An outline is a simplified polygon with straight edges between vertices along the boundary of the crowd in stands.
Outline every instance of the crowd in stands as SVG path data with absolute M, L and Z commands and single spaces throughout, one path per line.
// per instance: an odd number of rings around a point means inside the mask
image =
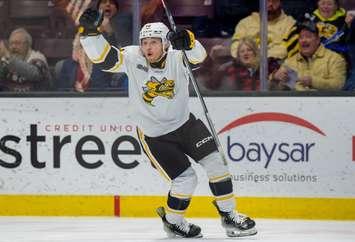
M 78 40 L 78 19 L 84 8 L 93 7 L 102 10 L 104 18 L 100 31 L 113 46 L 122 47 L 133 43 L 134 17 L 132 0 L 77 0 L 27 1 L 33 3 L 33 13 L 38 17 L 29 19 L 29 12 L 20 13 L 14 9 L 20 6 L 20 1 L 2 0 L 0 4 L 0 26 L 9 26 L 0 34 L 0 91 L 13 92 L 58 91 L 69 92 L 118 91 L 127 91 L 129 80 L 124 73 L 114 74 L 102 71 L 88 60 Z M 348 0 L 306 0 L 302 1 L 280 0 L 267 0 L 268 22 L 268 71 L 267 82 L 268 90 L 292 90 L 299 91 L 324 90 L 328 91 L 347 90 L 355 90 L 355 4 Z M 194 72 L 202 90 L 215 90 L 260 91 L 260 17 L 258 0 L 197 0 L 181 1 L 165 0 L 171 9 L 178 26 L 190 28 L 204 45 L 209 54 L 206 60 Z M 162 21 L 168 23 L 160 0 L 140 0 L 141 6 L 140 19 L 142 24 L 153 21 Z M 54 40 L 55 46 L 47 46 L 39 45 L 41 39 Z M 61 41 L 67 41 L 67 45 L 60 45 Z
M 283 5 L 286 1 L 278 0 L 267 0 L 268 20 L 268 34 L 267 38 L 268 58 L 268 74 L 267 81 L 269 90 L 293 90 L 297 91 L 314 90 L 328 91 L 353 90 L 355 86 L 354 77 L 355 75 L 351 60 L 355 54 L 350 48 L 354 45 L 355 15 L 351 12 L 346 12 L 338 0 L 317 0 L 315 8 L 309 13 L 305 12 L 298 20 L 284 12 Z M 235 90 L 259 90 L 260 85 L 254 84 L 260 82 L 258 74 L 260 63 L 252 64 L 243 61 L 241 43 L 245 44 L 245 40 L 249 38 L 249 55 L 257 61 L 258 57 L 252 54 L 254 48 L 259 48 L 260 38 L 260 13 L 253 12 L 248 16 L 242 19 L 237 23 L 232 37 L 230 46 L 222 45 L 216 45 L 211 48 L 210 55 L 210 61 L 206 61 L 198 74 L 208 72 L 210 75 L 201 75 L 200 81 L 207 88 L 211 90 L 223 90 L 227 86 L 222 84 L 224 80 L 228 80 L 227 88 Z M 226 55 L 223 59 L 232 58 L 226 63 L 220 63 L 221 55 Z

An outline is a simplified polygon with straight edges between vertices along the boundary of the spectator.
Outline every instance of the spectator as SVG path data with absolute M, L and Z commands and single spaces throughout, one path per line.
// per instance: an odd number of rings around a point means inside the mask
M 161 21 L 165 18 L 165 13 L 161 0 L 149 0 L 141 6 L 141 24 L 142 26 L 146 24 L 147 23 Z M 163 22 L 167 22 L 168 23 L 167 21 L 163 21 Z
M 207 88 L 217 90 L 241 90 L 246 91 L 259 90 L 260 83 L 259 78 L 259 49 L 256 43 L 253 39 L 249 37 L 241 38 L 238 46 L 236 58 L 218 67 L 214 74 L 205 85 Z
M 314 20 L 317 24 L 319 30 L 319 34 L 321 38 L 321 41 L 325 47 L 332 50 L 344 55 L 344 56 L 348 56 L 348 51 L 347 40 L 349 36 L 349 31 L 354 18 L 353 14 L 347 14 L 345 10 L 339 6 L 339 0 L 317 0 L 318 7 L 313 13 L 315 18 Z
M 325 47 L 341 54 L 345 57 L 350 67 L 351 60 L 350 62 L 348 43 L 351 38 L 351 32 L 350 32 L 354 17 L 351 13 L 347 13 L 344 9 L 340 7 L 338 0 L 317 0 L 317 9 L 313 11 L 313 15 L 305 14 L 306 18 L 312 18 L 312 22 L 313 21 L 317 22 L 317 26 L 320 32 L 321 42 Z M 288 50 L 288 56 L 290 57 L 298 52 L 299 47 L 297 43 L 298 41 L 298 30 L 296 24 L 284 40 Z
M 344 89 L 349 90 L 354 89 L 355 85 L 354 81 L 354 66 L 352 71 L 351 69 L 354 64 L 351 60 L 351 55 L 355 55 L 350 52 L 351 44 L 351 34 L 354 30 L 354 25 L 352 24 L 354 19 L 354 15 L 345 11 L 345 9 L 341 8 L 340 5 L 339 0 L 318 0 L 318 9 L 313 12 L 315 18 L 318 23 L 317 25 L 320 30 L 321 41 L 325 47 L 335 51 L 343 55 L 347 61 L 348 65 L 348 74 L 349 78 L 346 82 Z
M 121 10 L 118 0 L 98 0 L 96 3 L 96 8 L 102 11 L 104 19 L 100 27 L 100 31 L 111 44 L 119 48 L 128 45 L 132 44 L 132 34 L 133 25 L 132 14 Z M 94 91 L 105 91 L 115 89 L 127 88 L 121 85 L 127 85 L 128 81 L 127 75 L 123 73 L 121 74 L 114 74 L 102 71 L 94 64 L 92 68 L 90 80 L 90 85 L 87 90 Z M 84 1 L 79 1 L 71 0 L 66 7 L 66 12 L 71 15 L 72 19 L 75 20 L 75 24 L 78 25 L 78 20 L 81 15 L 89 6 L 91 2 L 90 0 Z M 61 62 L 58 63 L 58 69 L 61 69 Z M 70 58 L 67 61 L 69 62 Z
M 300 91 L 307 90 L 341 90 L 344 84 L 346 77 L 346 63 L 343 57 L 337 53 L 325 48 L 321 43 L 318 29 L 313 21 L 308 20 L 300 24 L 299 42 L 300 52 L 291 57 L 286 59 L 286 60 L 282 67 L 271 75 L 272 82 L 277 84 L 279 87 L 288 86 Z
M 103 12 L 104 20 L 101 26 L 100 25 L 100 30 L 108 41 L 113 45 L 120 47 L 132 44 L 132 35 L 133 23 L 132 14 L 126 11 L 121 10 L 121 5 L 118 0 L 98 0 L 95 7 Z M 71 17 L 75 24 L 75 25 L 79 25 L 79 18 L 84 11 L 91 5 L 91 0 L 74 0 L 66 1 L 56 0 L 54 4 L 58 7 L 62 6 L 63 9 L 65 4 L 65 10 Z
M 88 90 L 90 84 L 90 80 L 92 71 L 92 63 L 86 55 L 82 48 L 78 37 L 76 37 L 73 42 L 73 48 L 71 57 L 57 63 L 56 66 L 56 90 L 61 91 L 66 91 L 70 90 L 71 91 L 84 92 Z
M 80 43 L 78 35 L 76 36 L 73 42 L 73 48 L 71 57 L 64 60 L 58 62 L 55 69 L 56 75 L 56 91 L 73 91 L 77 92 L 98 91 L 107 91 L 113 89 L 127 90 L 128 83 L 123 74 L 119 73 L 115 74 L 107 73 L 103 72 L 98 69 L 94 70 L 94 66 L 86 55 Z
M 260 90 L 260 79 L 259 74 L 260 57 L 259 55 L 260 51 L 254 39 L 250 37 L 245 37 L 240 40 L 237 51 L 237 56 L 231 60 L 220 65 L 221 56 L 216 55 L 216 53 L 210 55 L 213 64 L 211 69 L 205 71 L 214 73 L 203 78 L 204 84 L 208 89 L 219 90 L 228 90 L 251 91 L 255 91 Z M 271 73 L 280 67 L 279 61 L 273 58 L 269 58 L 268 61 L 269 72 Z
M 120 10 L 120 5 L 118 0 L 99 0 L 96 7 L 104 13 L 104 19 L 102 25 L 100 26 L 100 30 L 103 34 L 110 44 L 120 48 L 124 46 L 131 45 L 133 39 L 132 34 L 133 36 L 132 28 L 133 30 L 132 14 Z M 92 81 L 93 86 L 98 87 L 102 87 L 97 90 L 99 90 L 103 88 L 107 90 L 113 90 L 117 89 L 122 90 L 128 90 L 128 76 L 124 73 L 114 73 L 104 72 L 99 68 L 95 64 L 93 67 L 93 76 Z
M 49 91 L 50 87 L 51 78 L 47 62 L 45 56 L 41 53 L 32 49 L 32 38 L 28 31 L 23 28 L 18 28 L 11 33 L 9 39 L 9 46 L 7 47 L 4 41 L 0 41 L 0 56 L 1 60 L 0 69 L 0 86 L 3 91 L 16 92 L 45 91 Z
M 271 57 L 279 59 L 283 59 L 287 57 L 287 50 L 283 43 L 283 35 L 289 32 L 294 25 L 295 21 L 293 17 L 286 15 L 283 10 L 281 4 L 281 0 L 267 0 L 268 16 L 268 57 Z M 236 51 L 238 47 L 240 39 L 244 37 L 249 36 L 255 39 L 258 44 L 260 41 L 260 14 L 254 11 L 251 15 L 241 20 L 236 26 L 234 34 L 232 38 L 231 51 L 231 55 L 236 58 Z
M 132 15 L 126 12 L 120 11 L 120 6 L 117 0 L 99 0 L 97 3 L 97 9 L 103 11 L 104 17 L 103 23 L 100 27 L 100 30 L 108 41 L 112 45 L 120 47 L 130 45 L 132 44 L 132 28 L 133 30 Z

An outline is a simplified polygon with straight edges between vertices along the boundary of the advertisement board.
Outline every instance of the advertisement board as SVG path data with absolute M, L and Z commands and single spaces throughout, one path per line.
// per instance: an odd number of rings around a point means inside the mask
M 159 195 L 165 194 L 169 186 L 151 166 L 140 146 L 136 132 L 134 117 L 130 117 L 127 98 L 23 98 L 19 99 L 4 98 L 0 100 L 1 109 L 0 130 L 0 194 L 82 194 Z M 355 197 L 355 166 L 353 150 L 353 143 L 355 116 L 352 111 L 355 104 L 355 99 L 344 97 L 243 97 L 205 98 L 208 108 L 223 147 L 236 188 L 238 196 L 309 197 Z M 198 172 L 200 183 L 195 192 L 199 195 L 210 195 L 206 175 L 199 165 L 193 164 Z M 204 115 L 198 99 L 191 98 L 190 108 L 196 115 L 204 120 Z

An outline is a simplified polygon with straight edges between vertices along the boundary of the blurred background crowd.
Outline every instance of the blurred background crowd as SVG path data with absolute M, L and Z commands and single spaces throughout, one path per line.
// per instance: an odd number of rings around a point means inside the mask
M 160 0 L 0 0 L 0 91 L 17 93 L 32 92 L 79 92 L 110 91 L 127 92 L 129 80 L 124 73 L 111 73 L 103 72 L 90 62 L 83 51 L 77 36 L 78 20 L 84 9 L 91 7 L 103 10 L 104 20 L 100 30 L 111 44 L 120 47 L 138 43 L 138 31 L 146 22 L 159 21 L 169 24 Z M 326 91 L 355 90 L 355 0 L 266 0 L 268 17 L 267 44 L 267 91 Z M 260 23 L 259 0 L 165 0 L 169 7 L 179 28 L 188 28 L 195 33 L 196 37 L 206 48 L 208 55 L 203 64 L 195 68 L 194 73 L 202 91 L 260 91 Z

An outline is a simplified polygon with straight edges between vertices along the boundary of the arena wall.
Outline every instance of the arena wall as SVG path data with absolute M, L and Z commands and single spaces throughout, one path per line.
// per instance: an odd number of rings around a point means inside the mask
M 155 216 L 155 208 L 165 203 L 165 197 L 170 185 L 151 166 L 139 145 L 134 124 L 134 117 L 130 116 L 128 99 L 124 97 L 56 98 L 4 98 L 0 99 L 1 114 L 0 125 L 0 215 L 79 216 L 107 216 L 146 217 Z M 294 218 L 355 220 L 355 116 L 353 110 L 355 99 L 351 97 L 207 97 L 206 101 L 227 158 L 235 186 L 238 208 L 242 212 L 254 217 L 265 218 Z M 187 215 L 193 217 L 214 217 L 218 215 L 211 203 L 212 199 L 206 176 L 199 165 L 193 164 L 199 175 L 199 184 Z M 203 112 L 197 98 L 191 98 L 190 110 L 203 119 Z

